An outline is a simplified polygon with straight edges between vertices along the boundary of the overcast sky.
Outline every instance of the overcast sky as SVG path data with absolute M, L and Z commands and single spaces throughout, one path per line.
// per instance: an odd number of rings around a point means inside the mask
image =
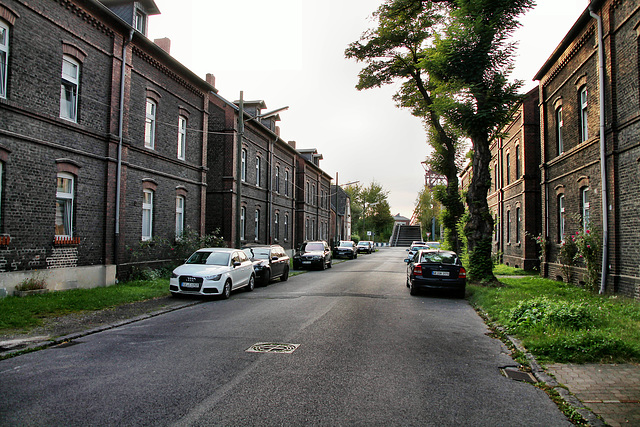
M 316 148 L 324 157 L 319 166 L 335 180 L 337 172 L 339 184 L 355 181 L 367 186 L 374 180 L 388 191 L 392 214 L 411 217 L 417 195 L 424 184 L 424 171 L 421 163 L 429 153 L 423 124 L 406 110 L 396 108 L 392 99 L 395 87 L 357 91 L 355 86 L 362 64 L 344 58 L 344 51 L 348 44 L 359 39 L 365 30 L 376 25 L 370 17 L 383 0 L 326 0 L 321 2 L 305 0 L 250 0 L 232 1 L 210 0 L 154 0 L 162 14 L 150 17 L 148 35 L 150 39 L 166 37 L 171 38 L 171 55 L 202 78 L 208 73 L 214 74 L 220 95 L 230 101 L 238 100 L 242 90 L 245 100 L 264 100 L 268 111 L 289 105 L 289 110 L 280 113 L 281 137 L 286 141 L 296 140 L 298 148 Z M 537 85 L 531 80 L 587 6 L 588 0 L 537 0 L 538 5 L 521 19 L 523 25 L 515 35 L 520 47 L 513 78 L 525 81 L 524 91 Z

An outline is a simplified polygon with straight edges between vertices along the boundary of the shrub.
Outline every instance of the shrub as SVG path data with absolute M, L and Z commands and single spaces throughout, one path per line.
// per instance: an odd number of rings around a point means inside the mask
M 538 325 L 574 329 L 578 329 L 591 327 L 595 322 L 595 318 L 586 304 L 577 302 L 561 303 L 550 300 L 545 297 L 541 297 L 519 302 L 516 307 L 512 309 L 509 316 L 509 320 L 515 328 L 526 328 Z
M 32 277 L 26 278 L 24 279 L 16 285 L 15 290 L 18 291 L 26 291 L 47 289 L 47 285 L 46 280 L 42 277 L 36 272 Z
M 604 362 L 611 363 L 620 362 L 640 357 L 640 350 L 620 339 L 599 331 L 579 331 L 574 334 L 557 336 L 549 336 L 535 342 L 526 342 L 525 345 L 533 352 L 544 360 L 551 360 L 558 363 L 575 363 Z

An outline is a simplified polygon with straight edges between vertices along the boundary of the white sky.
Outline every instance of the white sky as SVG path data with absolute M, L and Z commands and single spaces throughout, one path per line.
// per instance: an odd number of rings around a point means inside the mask
M 392 214 L 411 217 L 417 195 L 424 184 L 424 171 L 421 164 L 429 152 L 425 131 L 420 121 L 405 110 L 398 109 L 391 98 L 396 89 L 390 86 L 362 91 L 356 91 L 357 76 L 363 65 L 343 57 L 348 44 L 359 39 L 363 32 L 374 25 L 371 16 L 383 0 L 326 0 L 321 2 L 305 0 L 251 0 L 233 1 L 211 0 L 154 0 L 162 14 L 150 17 L 148 35 L 150 39 L 166 37 L 171 38 L 171 55 L 203 79 L 208 72 L 214 74 L 220 95 L 230 101 L 237 100 L 242 90 L 245 100 L 264 100 L 268 111 L 289 105 L 289 110 L 280 113 L 281 136 L 285 141 L 296 140 L 298 148 L 316 148 L 324 157 L 320 164 L 321 168 L 340 183 L 358 181 L 367 187 L 374 179 L 388 191 Z M 513 78 L 526 81 L 523 90 L 531 90 L 537 84 L 531 80 L 588 5 L 588 0 L 537 0 L 538 5 L 521 19 L 523 25 L 515 35 L 520 47 Z

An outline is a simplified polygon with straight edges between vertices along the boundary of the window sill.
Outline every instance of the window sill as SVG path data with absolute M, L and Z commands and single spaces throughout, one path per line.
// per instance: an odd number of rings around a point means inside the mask
M 79 245 L 80 243 L 80 239 L 81 238 L 77 237 L 55 236 L 53 244 L 55 245 L 53 246 L 64 246 Z

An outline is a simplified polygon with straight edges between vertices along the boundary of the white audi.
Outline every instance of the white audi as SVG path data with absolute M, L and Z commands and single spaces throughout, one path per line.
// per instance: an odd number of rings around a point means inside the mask
M 232 290 L 244 287 L 247 291 L 253 291 L 255 283 L 253 263 L 242 250 L 225 248 L 205 248 L 197 251 L 190 256 L 185 263 L 173 270 L 170 280 L 170 290 L 173 296 L 182 294 L 199 295 L 217 295 L 225 299 L 229 298 Z

